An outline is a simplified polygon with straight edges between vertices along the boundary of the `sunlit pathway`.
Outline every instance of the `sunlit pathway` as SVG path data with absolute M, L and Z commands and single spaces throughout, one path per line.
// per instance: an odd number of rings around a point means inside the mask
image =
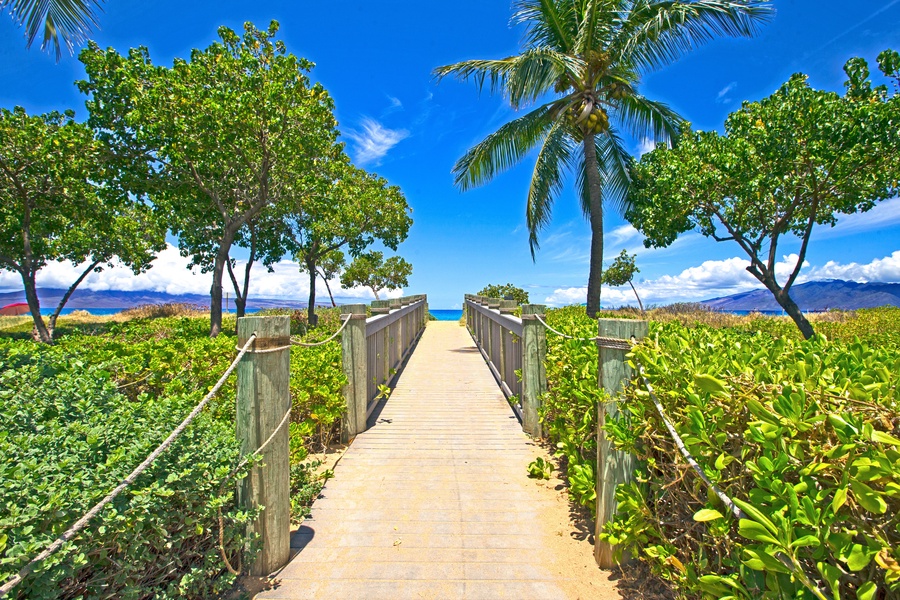
M 535 453 L 465 329 L 456 323 L 430 322 L 400 379 L 397 387 L 371 430 L 357 437 L 335 469 L 336 474 L 312 509 L 312 517 L 291 539 L 297 556 L 279 573 L 277 586 L 256 598 L 390 598 L 554 599 L 567 597 L 550 554 L 551 533 L 543 523 L 541 509 L 551 502 L 527 477 L 526 466 Z

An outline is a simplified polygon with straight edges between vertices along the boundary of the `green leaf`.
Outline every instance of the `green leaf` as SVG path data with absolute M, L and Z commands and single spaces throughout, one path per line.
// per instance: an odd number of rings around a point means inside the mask
M 867 581 L 860 586 L 857 591 L 857 600 L 874 600 L 877 589 L 877 585 L 871 581 Z
M 846 503 L 848 491 L 846 486 L 842 486 L 836 490 L 831 504 L 832 510 L 835 514 Z
M 729 392 L 724 381 L 718 379 L 711 375 L 705 374 L 694 374 L 694 383 L 703 391 L 712 395 L 729 396 Z
M 724 518 L 722 514 L 718 510 L 712 509 L 702 509 L 693 514 L 693 519 L 698 522 L 705 522 L 714 520 Z
M 784 564 L 772 555 L 765 551 L 748 548 L 744 548 L 744 553 L 750 557 L 741 561 L 746 565 L 752 569 L 762 571 L 785 573 L 791 572 Z
M 900 446 L 900 439 L 891 435 L 887 433 L 875 430 L 872 433 L 871 437 L 872 441 L 896 446 Z
M 779 545 L 779 541 L 773 537 L 765 527 L 755 521 L 744 519 L 739 519 L 739 534 L 744 537 L 751 540 L 775 545 Z
M 734 498 L 733 501 L 740 509 L 757 522 L 761 524 L 772 534 L 776 534 L 778 530 L 772 521 L 755 506 L 739 498 Z
M 850 570 L 856 572 L 861 570 L 867 566 L 871 561 L 873 556 L 877 553 L 877 549 L 873 552 L 867 547 L 863 546 L 860 544 L 852 544 L 850 547 L 850 551 L 845 560 L 847 565 Z
M 864 508 L 870 512 L 877 514 L 884 514 L 887 509 L 887 505 L 880 493 L 877 492 L 867 485 L 861 482 L 854 480 L 850 480 L 850 487 L 857 502 Z

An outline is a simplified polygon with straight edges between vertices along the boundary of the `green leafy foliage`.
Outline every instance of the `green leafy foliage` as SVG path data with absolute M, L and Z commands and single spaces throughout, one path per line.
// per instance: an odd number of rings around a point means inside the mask
M 900 534 L 894 518 L 900 511 L 900 350 L 895 346 L 878 346 L 855 339 L 830 341 L 820 335 L 804 342 L 795 335 L 782 337 L 745 328 L 717 329 L 705 326 L 688 328 L 675 321 L 651 324 L 651 339 L 634 349 L 633 359 L 641 364 L 680 436 L 707 476 L 738 504 L 747 518 L 737 519 L 685 464 L 643 388 L 629 387 L 620 426 L 606 427 L 617 446 L 635 453 L 642 463 L 636 481 L 617 490 L 619 514 L 603 536 L 649 562 L 659 574 L 677 583 L 682 592 L 712 598 L 894 597 L 900 590 Z M 894 321 L 890 334 L 900 330 L 900 322 Z
M 412 265 L 402 257 L 394 256 L 384 259 L 383 253 L 379 251 L 372 251 L 357 256 L 341 276 L 341 284 L 345 287 L 363 286 L 372 290 L 375 298 L 379 299 L 378 290 L 396 290 L 408 285 L 408 278 L 412 272 Z
M 552 463 L 546 460 L 542 457 L 538 457 L 533 461 L 528 464 L 527 468 L 528 476 L 532 478 L 548 480 L 552 472 Z
M 529 293 L 523 289 L 509 283 L 503 285 L 496 284 L 488 285 L 478 292 L 477 295 L 491 298 L 512 299 L 519 305 L 529 304 Z
M 221 39 L 203 50 L 193 49 L 189 60 L 176 59 L 171 68 L 153 65 L 147 48 L 132 49 L 124 56 L 91 43 L 80 55 L 88 78 L 77 85 L 88 95 L 89 124 L 118 157 L 122 175 L 121 186 L 131 193 L 148 195 L 173 234 L 177 235 L 180 252 L 212 276 L 210 320 L 212 336 L 221 329 L 222 283 L 232 244 L 253 232 L 242 231 L 249 222 L 256 221 L 260 257 L 282 256 L 284 229 L 279 218 L 279 203 L 301 196 L 322 184 L 321 167 L 337 152 L 333 101 L 320 84 L 313 84 L 308 77 L 314 63 L 287 52 L 284 42 L 276 39 L 279 26 L 274 21 L 264 30 L 245 23 L 243 36 L 225 26 L 217 30 Z
M 796 74 L 772 95 L 757 102 L 746 102 L 725 120 L 723 136 L 714 131 L 687 132 L 673 148 L 661 147 L 644 155 L 632 170 L 633 182 L 626 218 L 645 235 L 645 246 L 668 247 L 680 233 L 694 229 L 716 241 L 734 241 L 751 261 L 747 270 L 767 288 L 808 339 L 815 331 L 789 293 L 804 263 L 814 226 L 835 226 L 840 215 L 868 211 L 877 203 L 897 196 L 900 176 L 900 141 L 897 124 L 900 113 L 900 94 L 889 95 L 885 86 L 871 87 L 866 61 L 856 58 L 845 64 L 847 95 L 811 88 L 805 75 Z M 777 250 L 783 235 L 796 236 L 801 242 L 794 265 L 781 281 L 776 279 Z M 888 76 L 896 66 L 890 51 L 880 54 L 880 66 Z
M 110 325 L 93 335 L 74 333 L 60 337 L 56 346 L 41 346 L 25 340 L 0 339 L 0 540 L 0 580 L 7 579 L 123 479 L 184 417 L 216 381 L 235 355 L 233 333 L 210 339 L 205 318 L 138 319 Z M 235 481 L 227 478 L 241 459 L 234 433 L 234 375 L 221 392 L 167 452 L 87 528 L 58 553 L 44 562 L 13 592 L 13 598 L 206 598 L 229 586 L 234 578 L 226 571 L 218 550 L 218 509 L 223 513 L 225 551 L 232 561 L 254 540 L 244 539 L 244 525 L 253 515 L 236 509 L 234 498 Z M 345 381 L 340 364 L 339 342 L 291 351 L 292 420 L 290 424 L 292 514 L 300 519 L 321 489 L 322 478 L 308 455 L 328 443 L 342 412 L 340 390 Z M 321 325 L 306 336 L 309 341 L 321 340 L 339 327 L 338 311 L 326 311 Z
M 50 343 L 55 322 L 71 293 L 91 271 L 100 270 L 116 258 L 137 273 L 147 269 L 155 251 L 164 248 L 164 230 L 151 218 L 146 205 L 115 190 L 116 172 L 89 128 L 74 121 L 74 112 L 28 116 L 23 108 L 17 107 L 12 111 L 0 108 L 0 232 L 0 269 L 17 273 L 21 278 L 38 337 L 44 342 Z M 80 275 L 71 285 L 47 324 L 41 315 L 35 280 L 37 275 L 47 264 L 57 261 L 83 263 Z

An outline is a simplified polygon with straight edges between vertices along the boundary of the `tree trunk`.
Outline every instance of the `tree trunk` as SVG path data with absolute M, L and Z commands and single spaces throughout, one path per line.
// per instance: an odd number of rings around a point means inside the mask
M 600 178 L 598 161 L 593 133 L 586 133 L 584 140 L 584 149 L 585 171 L 588 185 L 589 203 L 590 212 L 589 219 L 592 234 L 591 243 L 589 277 L 588 281 L 586 310 L 589 317 L 595 318 L 600 310 L 603 250 L 602 184 Z
M 337 306 L 327 278 L 325 274 L 320 271 L 319 274 L 322 278 L 329 296 L 332 307 L 336 307 Z
M 305 263 L 309 276 L 308 322 L 310 327 L 314 327 L 317 325 L 318 317 L 315 312 L 316 291 L 315 287 L 316 285 L 317 273 L 315 261 L 307 256 Z
M 644 308 L 637 292 L 631 281 L 629 279 L 629 284 L 631 287 L 634 293 L 639 304 L 640 310 L 643 315 L 644 311 Z
M 236 231 L 231 233 L 227 227 L 215 258 L 213 273 L 213 279 L 210 294 L 211 298 L 210 311 L 210 338 L 216 337 L 222 331 L 222 310 L 223 288 L 222 283 L 226 266 L 229 260 L 230 247 L 233 241 Z
M 52 344 L 52 333 L 47 327 L 40 313 L 40 305 L 36 290 L 35 278 L 34 273 L 29 273 L 21 272 L 21 274 L 25 290 L 26 300 L 30 310 L 34 323 L 37 340 L 44 343 Z
M 805 339 L 810 339 L 815 333 L 813 327 L 803 314 L 798 306 L 787 293 L 777 293 L 773 291 L 776 300 L 793 320 L 800 330 Z
M 94 261 L 88 268 L 84 270 L 78 278 L 68 289 L 60 301 L 54 312 L 49 319 L 49 329 L 51 336 L 56 327 L 57 320 L 62 310 L 75 290 L 87 276 L 91 272 L 96 268 L 100 261 Z

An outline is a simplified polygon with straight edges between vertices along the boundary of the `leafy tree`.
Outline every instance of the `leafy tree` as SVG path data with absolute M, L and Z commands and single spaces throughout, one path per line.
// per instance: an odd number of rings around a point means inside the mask
M 896 126 L 900 115 L 900 96 L 888 96 L 885 87 L 872 89 L 864 60 L 850 60 L 845 68 L 848 78 L 846 96 L 810 88 L 804 75 L 796 74 L 769 98 L 744 105 L 725 120 L 725 136 L 712 131 L 686 134 L 674 149 L 657 149 L 645 155 L 635 169 L 632 206 L 626 217 L 646 236 L 645 245 L 661 247 L 671 244 L 680 233 L 694 228 L 718 241 L 735 241 L 751 260 L 747 270 L 770 291 L 808 339 L 815 331 L 790 296 L 790 289 L 800 273 L 815 224 L 834 226 L 838 215 L 867 211 L 880 201 L 897 195 L 900 175 L 900 132 Z M 798 260 L 782 283 L 775 278 L 779 243 L 784 235 L 800 239 Z
M 86 40 L 92 28 L 98 26 L 95 15 L 100 6 L 100 0 L 0 0 L 0 10 L 7 9 L 19 26 L 26 25 L 26 48 L 30 48 L 40 31 L 43 30 L 43 38 L 40 50 L 45 50 L 50 45 L 54 46 L 57 62 L 61 57 L 63 43 L 70 53 L 74 53 L 74 46 Z
M 381 251 L 374 251 L 357 256 L 350 265 L 346 268 L 341 277 L 341 285 L 347 288 L 359 286 L 369 287 L 373 292 L 377 301 L 379 298 L 378 290 L 393 290 L 408 286 L 408 278 L 412 271 L 412 265 L 400 256 L 393 256 L 385 260 Z
M 487 83 L 491 92 L 502 92 L 516 111 L 550 99 L 505 125 L 468 151 L 455 165 L 456 184 L 463 190 L 486 183 L 539 147 L 526 204 L 526 216 L 532 254 L 538 247 L 538 233 L 550 220 L 552 204 L 562 189 L 566 170 L 574 171 L 579 200 L 592 232 L 586 311 L 593 317 L 600 309 L 603 244 L 603 199 L 623 209 L 627 200 L 629 157 L 620 134 L 624 132 L 665 142 L 676 137 L 682 121 L 667 105 L 648 99 L 637 91 L 641 75 L 672 62 L 691 49 L 719 35 L 751 36 L 759 22 L 770 15 L 768 0 L 516 0 L 512 24 L 525 26 L 525 47 L 520 55 L 494 60 L 470 60 L 436 68 L 437 77 L 454 75 L 463 80 L 473 79 L 480 90 Z
M 265 32 L 247 22 L 243 37 L 225 27 L 219 29 L 220 40 L 204 50 L 193 50 L 189 62 L 178 58 L 171 68 L 153 66 L 146 48 L 131 50 L 126 58 L 111 49 L 104 51 L 92 43 L 81 54 L 89 79 L 78 84 L 89 94 L 90 121 L 103 139 L 114 146 L 131 171 L 130 189 L 148 192 L 179 241 L 180 252 L 205 272 L 211 272 L 211 337 L 220 333 L 222 316 L 222 283 L 232 247 L 246 225 L 278 201 L 300 196 L 319 170 L 315 162 L 329 153 L 337 138 L 332 101 L 320 84 L 311 85 L 307 74 L 314 64 L 286 52 L 283 42 L 273 40 L 279 25 L 273 21 Z
M 640 272 L 636 265 L 635 261 L 636 255 L 629 255 L 624 248 L 613 262 L 611 266 L 604 271 L 602 279 L 603 283 L 615 287 L 625 285 L 626 283 L 630 285 L 635 295 L 642 314 L 644 311 L 643 305 L 633 284 L 633 280 L 634 274 Z
M 138 273 L 148 268 L 155 252 L 164 247 L 164 231 L 153 222 L 147 208 L 126 195 L 116 194 L 114 186 L 103 187 L 115 174 L 108 166 L 102 145 L 96 142 L 90 129 L 74 121 L 72 112 L 28 116 L 23 108 L 17 107 L 12 111 L 0 108 L 0 261 L 0 268 L 17 272 L 21 277 L 38 339 L 50 344 L 57 318 L 77 286 L 93 271 L 98 271 L 116 258 Z M 46 324 L 41 314 L 36 287 L 36 274 L 51 261 L 68 261 L 88 264 L 65 293 Z
M 493 298 L 510 299 L 514 300 L 518 305 L 529 304 L 529 293 L 523 289 L 508 283 L 504 285 L 487 285 L 476 295 Z
M 359 256 L 377 240 L 394 251 L 407 236 L 412 220 L 409 215 L 410 209 L 400 189 L 382 178 L 344 162 L 335 161 L 333 178 L 324 187 L 300 199 L 288 213 L 288 220 L 292 229 L 292 246 L 295 257 L 301 264 L 301 269 L 309 274 L 310 291 L 308 306 L 309 324 L 316 325 L 315 308 L 317 267 L 336 251 L 346 248 L 351 257 Z

